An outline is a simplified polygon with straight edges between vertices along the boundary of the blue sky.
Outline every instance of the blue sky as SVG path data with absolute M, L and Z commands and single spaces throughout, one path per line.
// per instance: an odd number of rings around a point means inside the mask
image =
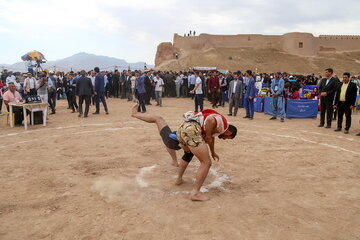
M 196 30 L 197 34 L 201 33 L 220 34 L 245 34 L 249 33 L 264 34 L 281 34 L 289 32 L 310 32 L 315 35 L 324 34 L 343 34 L 360 35 L 360 0 L 348 0 L 338 1 L 330 0 L 304 1 L 280 0 L 252 0 L 245 1 L 215 0 L 201 1 L 177 0 L 134 0 L 128 1 L 102 0 L 0 0 L 0 63 L 11 64 L 20 61 L 20 57 L 27 52 L 33 50 L 41 51 L 48 60 L 55 60 L 70 56 L 79 52 L 85 52 L 124 59 L 129 62 L 144 61 L 153 65 L 157 46 L 161 42 L 172 41 L 174 32 L 182 35 L 190 30 Z

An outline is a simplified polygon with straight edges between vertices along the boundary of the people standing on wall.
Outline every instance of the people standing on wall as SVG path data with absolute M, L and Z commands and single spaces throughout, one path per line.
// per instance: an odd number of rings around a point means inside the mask
M 334 106 L 334 109 L 337 109 L 338 114 L 338 118 L 337 127 L 334 131 L 341 131 L 342 129 L 342 125 L 343 117 L 344 113 L 346 118 L 346 123 L 344 133 L 348 135 L 351 124 L 351 116 L 352 110 L 355 105 L 355 103 L 357 95 L 357 88 L 356 84 L 350 81 L 350 73 L 346 72 L 343 75 L 343 82 L 339 84 L 336 94 Z
M 321 110 L 320 119 L 320 123 L 317 127 L 324 127 L 325 123 L 325 114 L 326 116 L 326 122 L 327 124 L 325 128 L 331 128 L 332 117 L 333 111 L 333 105 L 334 95 L 337 89 L 338 85 L 338 81 L 337 79 L 333 77 L 333 69 L 328 67 L 325 71 L 325 78 L 322 79 L 319 86 L 320 98 Z
M 211 98 L 212 108 L 216 108 L 218 107 L 217 104 L 219 102 L 220 90 L 220 86 L 219 79 L 215 71 L 211 75 L 211 76 L 208 83 L 208 94 L 211 94 Z

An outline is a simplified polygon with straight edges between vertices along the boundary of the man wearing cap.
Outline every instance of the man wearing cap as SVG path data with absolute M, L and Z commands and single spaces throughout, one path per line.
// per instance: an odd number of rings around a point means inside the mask
M 83 110 L 82 106 L 84 99 L 85 101 L 85 108 L 84 117 L 88 117 L 89 108 L 91 101 L 91 97 L 93 94 L 93 88 L 92 84 L 91 79 L 85 76 L 86 74 L 87 73 L 83 70 L 80 72 L 81 76 L 78 80 L 77 78 L 76 87 L 76 95 L 80 96 L 79 97 L 79 115 L 77 116 L 81 117 L 83 114 Z
M 276 73 L 275 71 L 275 78 L 271 81 L 271 85 L 272 105 L 272 116 L 269 120 L 276 120 L 278 115 L 280 116 L 281 120 L 281 122 L 284 122 L 285 114 L 285 104 L 283 95 L 284 85 L 284 81 L 282 77 L 281 72 L 277 71 Z

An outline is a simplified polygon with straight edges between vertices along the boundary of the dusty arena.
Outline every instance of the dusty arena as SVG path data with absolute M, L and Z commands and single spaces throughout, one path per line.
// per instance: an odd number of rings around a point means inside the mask
M 302 240 L 306 239 L 343 240 L 360 239 L 360 138 L 354 135 L 360 131 L 360 114 L 354 114 L 349 135 L 333 132 L 337 123 L 333 122 L 332 129 L 318 128 L 319 121 L 314 119 L 286 119 L 284 123 L 268 120 L 270 116 L 257 112 L 253 121 L 242 118 L 245 110 L 241 109 L 237 117 L 227 117 L 238 129 L 238 136 L 233 140 L 216 140 L 215 149 L 221 161 L 213 164 L 202 190 L 211 200 L 204 202 L 193 202 L 188 199 L 199 163 L 195 157 L 184 177 L 185 183 L 179 186 L 174 185 L 177 169 L 169 164 L 170 158 L 155 126 L 130 117 L 130 111 L 134 103 L 119 99 L 108 99 L 110 114 L 90 115 L 89 118 L 78 118 L 76 113 L 71 114 L 65 99 L 57 102 L 57 114 L 49 116 L 48 126 L 30 126 L 26 132 L 23 127 L 10 128 L 6 123 L 6 116 L 0 117 L 0 149 L 1 153 L 0 170 L 0 240 L 33 239 L 133 239 L 150 240 L 191 239 L 198 240 L 221 239 L 267 239 Z M 148 106 L 148 114 L 162 115 L 174 131 L 182 121 L 182 113 L 193 109 L 193 101 L 188 99 L 163 98 L 163 107 Z M 228 114 L 228 108 L 218 107 L 219 113 Z M 204 107 L 211 107 L 207 100 Z M 178 160 L 183 154 L 178 151 Z

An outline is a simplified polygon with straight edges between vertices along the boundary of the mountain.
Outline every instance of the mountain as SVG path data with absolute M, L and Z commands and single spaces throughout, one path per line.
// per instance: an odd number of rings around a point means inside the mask
M 129 67 L 133 70 L 140 70 L 144 69 L 145 62 L 129 63 L 124 60 L 111 57 L 97 55 L 81 52 L 72 56 L 62 59 L 53 61 L 49 61 L 43 64 L 42 65 L 43 69 L 47 69 L 54 70 L 54 65 L 57 71 L 69 71 L 72 69 L 73 71 L 86 70 L 90 70 L 97 66 L 102 70 L 114 70 L 115 66 L 120 70 L 127 69 Z M 4 64 L 0 65 L 11 71 L 20 71 L 22 72 L 26 71 L 26 62 L 18 62 L 12 65 Z M 151 68 L 155 66 L 152 65 L 147 65 L 147 68 Z

